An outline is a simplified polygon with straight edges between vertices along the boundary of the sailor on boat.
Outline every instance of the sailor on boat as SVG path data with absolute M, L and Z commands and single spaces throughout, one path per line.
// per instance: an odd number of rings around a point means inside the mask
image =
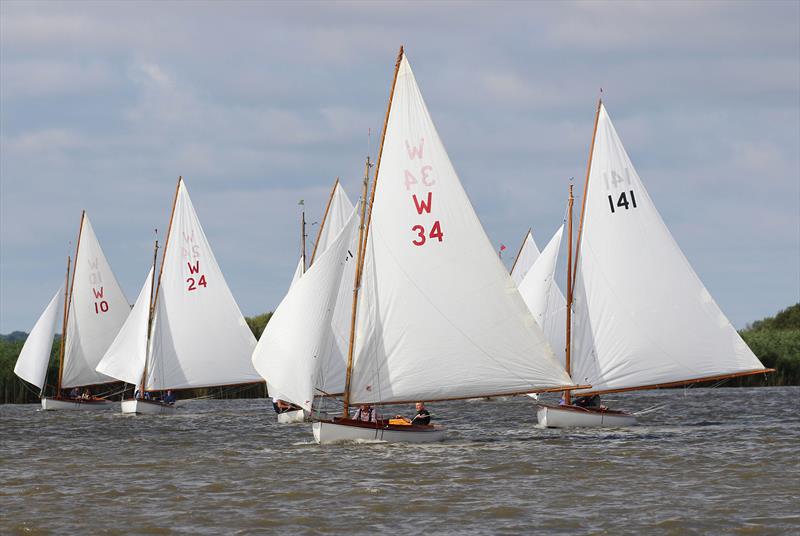
M 273 400 L 273 407 L 276 414 L 287 413 L 285 412 L 294 411 L 300 409 L 299 407 L 284 400 L 275 398 Z
M 390 424 L 422 425 L 429 425 L 431 420 L 430 414 L 425 407 L 423 402 L 417 402 L 415 406 L 416 410 L 415 416 L 411 419 L 409 419 L 401 415 L 396 415 L 394 419 L 390 420 Z
M 171 391 L 173 390 L 167 390 L 166 395 L 163 397 L 162 402 L 163 402 L 170 405 L 174 405 L 176 401 L 176 399 L 175 394 Z
M 574 401 L 574 405 L 580 407 L 590 409 L 604 409 L 606 408 L 602 405 L 600 395 L 595 394 L 590 396 L 584 396 L 576 397 Z
M 364 404 L 365 405 L 361 405 L 354 415 L 353 420 L 367 422 L 377 422 L 376 412 L 373 406 L 368 405 Z

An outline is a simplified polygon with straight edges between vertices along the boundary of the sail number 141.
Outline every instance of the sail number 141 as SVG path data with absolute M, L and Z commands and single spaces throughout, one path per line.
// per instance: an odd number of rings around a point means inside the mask
M 630 208 L 637 208 L 635 196 L 633 190 L 629 190 L 628 192 L 621 192 L 615 204 L 615 202 L 611 194 L 607 195 L 610 208 L 612 214 L 615 213 L 617 208 L 624 208 L 626 211 Z

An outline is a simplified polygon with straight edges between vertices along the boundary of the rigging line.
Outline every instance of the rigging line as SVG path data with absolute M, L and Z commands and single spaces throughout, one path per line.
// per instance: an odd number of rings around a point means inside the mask
M 535 389 L 537 386 L 530 384 L 529 380 L 521 377 L 499 362 L 481 347 L 461 329 L 457 326 L 435 305 L 415 282 L 411 278 L 397 260 L 390 248 L 386 248 L 397 266 L 405 276 L 408 281 L 418 290 L 420 294 L 442 318 L 446 321 L 471 344 L 491 361 L 514 377 Z M 380 233 L 380 229 L 372 229 L 373 233 Z M 380 239 L 384 240 L 382 234 Z

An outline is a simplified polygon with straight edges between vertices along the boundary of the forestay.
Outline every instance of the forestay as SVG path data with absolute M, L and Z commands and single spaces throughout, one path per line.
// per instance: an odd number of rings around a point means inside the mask
M 556 232 L 518 286 L 520 293 L 526 304 L 544 333 L 562 367 L 565 367 L 566 327 L 566 300 L 555 281 L 555 272 L 563 231 L 563 224 Z
M 146 385 L 146 389 L 192 388 L 263 381 L 252 366 L 251 358 L 256 341 L 229 289 L 198 219 L 182 179 L 178 186 L 172 220 L 162 263 L 162 270 L 158 287 Z
M 152 293 L 153 267 L 151 268 L 132 310 L 119 332 L 97 367 L 98 371 L 111 377 L 136 385 L 141 382 L 147 354 L 148 344 L 148 331 L 150 304 Z
M 55 294 L 27 337 L 15 365 L 14 372 L 17 376 L 41 389 L 45 385 L 47 368 L 50 360 L 55 332 L 63 299 L 64 287 L 61 287 Z
M 82 221 L 69 301 L 62 381 L 62 388 L 112 382 L 117 380 L 97 371 L 96 367 L 113 341 L 130 312 L 130 306 L 101 248 L 88 217 L 84 211 Z
M 599 109 L 596 137 L 589 175 L 579 253 L 574 306 L 573 378 L 579 383 L 591 383 L 593 391 L 629 388 L 759 370 L 764 368 L 719 308 L 687 261 L 665 225 L 627 155 L 603 105 Z
M 511 277 L 515 284 L 519 285 L 527 273 L 534 264 L 540 255 L 540 251 L 534 239 L 530 229 L 526 235 L 510 273 Z
M 338 234 L 322 254 L 318 254 L 314 263 L 292 287 L 274 312 L 257 345 L 252 358 L 254 367 L 267 380 L 268 392 L 280 393 L 280 397 L 310 411 L 316 388 L 320 385 L 319 374 L 333 335 L 331 324 L 345 264 L 354 263 L 348 257 L 347 251 L 352 239 L 356 221 L 355 212 L 351 209 L 350 217 Z
M 541 390 L 573 384 L 557 361 L 486 235 L 446 153 L 428 113 L 407 60 L 402 57 L 387 123 L 375 193 L 358 310 L 357 343 L 351 389 L 351 404 L 456 398 Z

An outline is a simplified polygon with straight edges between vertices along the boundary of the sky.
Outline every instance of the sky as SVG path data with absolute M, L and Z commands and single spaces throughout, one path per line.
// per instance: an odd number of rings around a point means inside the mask
M 403 44 L 431 114 L 456 169 L 493 244 L 505 244 L 508 265 L 529 226 L 542 248 L 562 222 L 570 176 L 582 187 L 599 90 L 636 169 L 677 242 L 719 306 L 738 328 L 800 301 L 800 2 L 323 2 L 4 2 L 0 3 L 0 332 L 29 331 L 63 279 L 67 255 L 73 254 L 81 210 L 86 208 L 104 250 L 129 300 L 134 300 L 150 265 L 154 227 L 164 239 L 177 176 L 183 176 L 216 257 L 245 316 L 274 310 L 288 287 L 299 255 L 299 200 L 304 199 L 309 223 L 321 220 L 330 189 L 337 175 L 353 200 L 357 198 L 366 155 L 376 156 L 397 50 Z M 309 226 L 312 241 L 319 226 Z

